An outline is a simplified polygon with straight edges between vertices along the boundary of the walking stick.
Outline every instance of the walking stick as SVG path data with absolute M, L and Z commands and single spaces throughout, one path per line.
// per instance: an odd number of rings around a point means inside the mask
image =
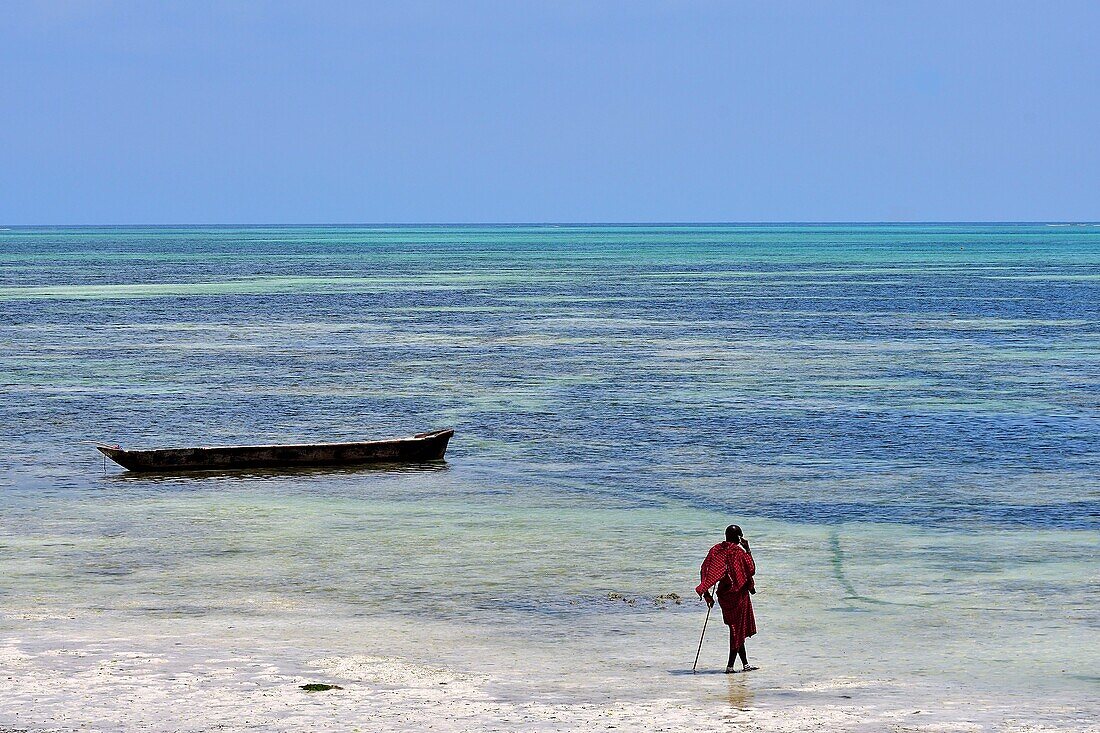
M 698 660 L 701 652 L 701 648 L 710 614 L 713 606 L 708 603 L 708 609 L 700 639 L 699 645 L 694 663 L 693 664 L 693 674 L 695 674 Z

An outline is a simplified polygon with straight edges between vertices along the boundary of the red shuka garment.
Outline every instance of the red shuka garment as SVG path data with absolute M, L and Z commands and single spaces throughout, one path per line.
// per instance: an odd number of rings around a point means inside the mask
M 755 564 L 751 555 L 737 543 L 723 542 L 711 548 L 700 569 L 701 584 L 695 590 L 700 594 L 718 582 L 717 599 L 723 613 L 723 621 L 731 630 L 733 649 L 739 647 L 745 639 L 756 634 L 756 625 L 749 591 L 754 587 Z

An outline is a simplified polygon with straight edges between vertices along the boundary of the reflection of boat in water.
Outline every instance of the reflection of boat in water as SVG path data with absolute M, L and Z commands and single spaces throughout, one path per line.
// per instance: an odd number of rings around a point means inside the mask
M 228 470 L 254 468 L 288 468 L 322 466 L 348 466 L 385 463 L 389 464 L 420 463 L 442 460 L 454 429 L 448 429 L 418 434 L 405 438 L 361 442 L 248 446 L 224 446 L 138 450 L 125 450 L 118 446 L 96 445 L 97 449 L 120 465 L 132 471 L 161 472 L 200 470 Z

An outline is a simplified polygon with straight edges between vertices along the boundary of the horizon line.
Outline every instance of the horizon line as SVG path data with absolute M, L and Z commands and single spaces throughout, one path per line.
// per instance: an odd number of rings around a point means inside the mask
M 1100 220 L 1051 220 L 803 220 L 715 221 L 516 221 L 480 222 L 214 222 L 78 223 L 47 223 L 21 224 L 0 222 L 0 231 L 16 228 L 72 228 L 211 227 L 462 227 L 608 227 L 685 226 L 861 226 L 888 225 L 898 226 L 915 225 L 1040 225 L 1093 226 L 1100 225 Z

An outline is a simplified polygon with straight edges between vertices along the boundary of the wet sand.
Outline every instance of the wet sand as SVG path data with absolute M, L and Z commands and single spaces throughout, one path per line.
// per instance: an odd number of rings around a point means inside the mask
M 846 731 L 1100 731 L 1094 715 L 1082 704 L 1031 704 L 1023 711 L 1010 701 L 974 697 L 941 688 L 935 696 L 892 680 L 856 675 L 821 679 L 777 690 L 775 672 L 766 668 L 753 674 L 728 675 L 707 667 L 695 676 L 687 669 L 633 669 L 613 677 L 592 679 L 597 688 L 573 695 L 564 687 L 523 684 L 523 665 L 515 667 L 508 679 L 473 668 L 460 670 L 370 654 L 315 656 L 297 646 L 280 647 L 277 637 L 256 641 L 227 628 L 223 638 L 209 638 L 204 629 L 187 630 L 188 623 L 172 623 L 173 632 L 112 636 L 97 628 L 0 637 L 0 672 L 5 688 L 0 700 L 0 731 L 247 731 L 465 731 L 573 731 L 614 730 L 677 731 L 721 728 L 790 733 L 809 730 Z M 640 675 L 654 677 L 659 684 L 639 696 L 630 683 Z M 312 683 L 336 684 L 343 689 L 307 693 L 300 686 Z M 661 679 L 667 682 L 667 695 L 660 694 Z

